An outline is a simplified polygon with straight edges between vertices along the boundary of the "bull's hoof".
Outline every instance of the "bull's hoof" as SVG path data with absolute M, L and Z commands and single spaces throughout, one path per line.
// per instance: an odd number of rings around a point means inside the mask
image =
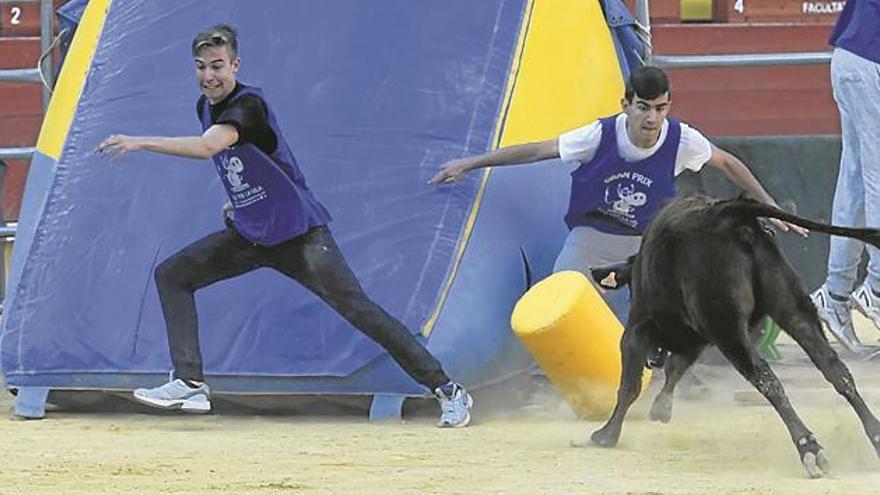
M 619 437 L 619 435 L 609 431 L 605 428 L 601 428 L 593 433 L 590 438 L 590 443 L 595 446 L 607 448 L 613 447 L 617 445 Z
M 821 446 L 816 439 L 814 435 L 810 434 L 800 438 L 797 442 L 797 446 L 801 459 L 803 465 L 809 477 L 814 479 L 824 477 L 829 473 L 830 465 Z
M 830 465 L 823 451 L 821 449 L 816 453 L 809 452 L 802 457 L 802 462 L 810 478 L 815 479 L 824 477 L 829 473 Z
M 650 410 L 649 416 L 651 420 L 664 423 L 668 423 L 671 421 L 672 413 L 672 402 L 671 397 L 665 397 L 660 395 L 654 401 Z
M 577 448 L 600 447 L 606 447 L 608 448 L 616 446 L 617 441 L 616 439 L 612 440 L 603 438 L 603 440 L 599 441 L 596 440 L 596 433 L 595 433 L 589 437 L 578 439 L 574 439 L 570 441 L 570 445 Z

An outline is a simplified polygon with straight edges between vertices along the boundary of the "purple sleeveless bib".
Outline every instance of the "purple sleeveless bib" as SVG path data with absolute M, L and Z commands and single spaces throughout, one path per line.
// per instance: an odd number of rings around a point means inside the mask
M 591 161 L 578 167 L 573 173 L 569 208 L 564 220 L 570 229 L 579 226 L 587 226 L 605 233 L 621 235 L 641 235 L 665 201 L 675 196 L 674 171 L 681 133 L 680 122 L 669 117 L 666 139 L 657 151 L 648 158 L 633 162 L 626 162 L 619 156 L 615 125 L 616 115 L 600 120 L 602 128 L 600 145 Z
M 248 94 L 257 94 L 266 103 L 268 123 L 277 138 L 277 149 L 271 154 L 266 154 L 251 142 L 227 148 L 213 157 L 214 164 L 234 208 L 234 222 L 236 230 L 244 237 L 255 244 L 273 246 L 303 234 L 313 227 L 323 225 L 331 220 L 331 216 L 310 191 L 292 153 L 277 123 L 275 115 L 259 89 L 242 85 L 241 89 L 229 102 Z M 207 100 L 203 97 L 199 106 L 202 126 L 205 131 L 213 124 Z

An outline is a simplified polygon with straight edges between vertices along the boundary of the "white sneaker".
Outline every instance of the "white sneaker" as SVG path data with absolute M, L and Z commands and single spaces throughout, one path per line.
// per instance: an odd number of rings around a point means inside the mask
M 851 312 L 853 303 L 849 300 L 839 301 L 831 297 L 824 284 L 811 295 L 811 300 L 816 307 L 819 318 L 824 322 L 832 335 L 849 351 L 858 354 L 865 349 L 856 334 L 853 325 Z
M 872 321 L 876 328 L 880 331 L 880 299 L 874 293 L 866 280 L 849 296 L 855 309 Z
M 157 408 L 169 410 L 178 410 L 197 413 L 208 413 L 211 409 L 209 388 L 205 383 L 196 388 L 192 388 L 180 379 L 173 379 L 158 387 L 148 389 L 141 388 L 134 391 L 134 398 L 139 402 Z
M 458 383 L 451 382 L 443 386 L 437 388 L 433 393 L 440 403 L 441 409 L 441 418 L 438 424 L 439 427 L 464 427 L 468 425 L 470 421 L 470 409 L 473 405 L 473 400 L 469 393 Z

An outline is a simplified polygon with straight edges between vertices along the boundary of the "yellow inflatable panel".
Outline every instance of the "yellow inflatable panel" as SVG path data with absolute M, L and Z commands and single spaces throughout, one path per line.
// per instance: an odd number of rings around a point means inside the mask
M 526 6 L 515 56 L 510 69 L 510 76 L 495 132 L 493 148 L 551 139 L 566 131 L 586 125 L 598 118 L 621 112 L 620 101 L 624 94 L 624 82 L 612 37 L 599 0 L 529 0 Z M 455 278 L 477 218 L 484 192 L 490 177 L 491 169 L 486 169 L 462 236 L 458 243 L 455 261 L 434 310 L 422 327 L 422 335 L 429 336 L 439 316 Z
M 546 0 L 533 2 L 528 6 L 527 31 L 520 59 L 514 61 L 515 88 L 511 96 L 509 110 L 504 119 L 503 135 L 499 138 L 501 146 L 551 139 L 566 131 L 585 125 L 598 118 L 621 112 L 620 101 L 624 93 L 624 82 L 612 37 L 599 0 Z
M 532 287 L 517 303 L 511 317 L 511 324 L 517 336 L 577 415 L 582 418 L 597 419 L 607 417 L 614 408 L 621 371 L 621 360 L 619 348 L 623 327 L 595 288 L 582 273 L 572 271 L 564 271 L 552 275 Z M 646 369 L 643 378 L 643 388 L 648 385 L 651 371 Z
M 60 157 L 65 142 L 79 101 L 98 41 L 102 32 L 106 15 L 112 0 L 91 0 L 87 5 L 60 73 L 41 128 L 36 147 L 39 151 L 57 161 Z

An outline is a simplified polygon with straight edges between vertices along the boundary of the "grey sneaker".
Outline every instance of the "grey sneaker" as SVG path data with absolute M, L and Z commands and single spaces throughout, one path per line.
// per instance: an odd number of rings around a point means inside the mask
M 880 329 L 880 299 L 874 293 L 866 280 L 849 296 L 855 309 L 871 320 L 877 329 Z
M 854 331 L 851 312 L 852 308 L 851 300 L 839 301 L 831 297 L 826 287 L 824 285 L 811 294 L 812 301 L 816 307 L 819 318 L 826 324 L 829 331 L 848 351 L 855 353 L 860 353 L 865 349 Z
M 178 410 L 196 413 L 206 413 L 211 410 L 210 397 L 210 388 L 205 384 L 193 389 L 180 379 L 173 379 L 158 387 L 149 389 L 141 388 L 134 391 L 134 399 L 141 403 L 157 408 L 169 410 Z
M 440 403 L 441 409 L 441 416 L 438 427 L 464 427 L 468 425 L 470 420 L 470 409 L 473 405 L 473 400 L 469 393 L 459 384 L 452 382 L 437 388 L 433 393 Z

